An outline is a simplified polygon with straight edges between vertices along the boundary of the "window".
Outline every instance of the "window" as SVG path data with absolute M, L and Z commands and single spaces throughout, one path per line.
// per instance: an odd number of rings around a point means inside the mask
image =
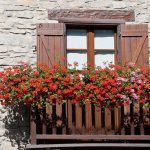
M 137 65 L 146 65 L 149 63 L 148 44 L 148 24 L 121 24 L 119 23 L 112 26 L 105 26 L 105 28 L 100 24 L 93 25 L 93 20 L 87 24 L 82 26 L 81 27 L 80 23 L 74 25 L 70 24 L 62 23 L 48 24 L 46 23 L 37 25 L 37 60 L 38 64 L 45 64 L 49 66 L 49 67 L 57 63 L 61 63 L 66 64 L 66 62 L 62 59 L 68 55 L 68 62 L 76 60 L 76 61 L 80 60 L 80 67 L 84 63 L 88 61 L 92 62 L 94 66 L 95 65 L 99 64 L 104 61 L 108 60 L 117 63 L 133 62 Z M 66 40 L 66 34 L 68 39 L 67 45 L 65 46 Z M 66 51 L 66 46 L 68 47 Z M 66 30 L 66 26 L 67 28 L 67 33 Z M 109 21 L 107 24 L 111 22 Z
M 86 26 L 84 27 L 73 27 L 67 28 L 67 61 L 69 64 L 73 64 L 74 61 L 77 61 L 79 65 L 78 64 L 78 69 L 82 69 L 83 64 L 87 64 L 87 62 L 91 64 L 93 66 L 98 66 L 105 67 L 104 62 L 113 63 L 115 63 L 116 59 L 115 55 L 116 53 L 116 29 L 113 27 L 105 27 L 97 26 L 99 27 L 91 26 Z

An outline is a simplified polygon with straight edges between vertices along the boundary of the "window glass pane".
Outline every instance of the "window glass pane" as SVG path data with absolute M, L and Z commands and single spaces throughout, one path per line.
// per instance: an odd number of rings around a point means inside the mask
M 94 37 L 95 35 L 94 39 L 94 43 L 95 49 L 114 49 L 114 31 L 112 30 L 94 30 Z
M 71 48 L 69 49 L 73 48 L 82 49 L 87 49 L 87 41 L 86 30 L 82 29 L 68 29 L 67 32 L 67 48 Z
M 78 51 L 80 50 L 76 51 L 69 51 L 71 50 L 67 51 L 67 63 L 73 65 L 68 68 L 72 68 L 74 63 L 74 62 L 78 62 L 78 64 L 77 69 L 80 70 L 82 69 L 84 63 L 85 65 L 87 62 L 87 51 L 80 51 L 82 50 Z
M 115 62 L 114 57 L 115 59 L 114 55 L 114 51 L 96 51 L 95 54 L 95 65 L 98 66 L 102 67 L 103 68 L 107 66 L 107 64 L 112 63 L 114 64 Z

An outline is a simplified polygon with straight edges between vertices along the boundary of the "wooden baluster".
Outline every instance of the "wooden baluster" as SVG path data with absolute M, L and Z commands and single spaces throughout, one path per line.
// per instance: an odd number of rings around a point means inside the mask
M 66 127 L 67 124 L 66 120 L 68 115 L 67 112 L 67 108 L 68 110 L 67 105 L 68 104 L 64 104 L 62 105 L 62 113 L 63 119 L 62 117 L 63 121 L 66 121 L 64 122 L 63 123 L 62 134 L 67 134 L 67 132 L 66 128 L 67 126 Z M 63 105 L 66 106 L 64 108 L 63 106 Z
M 56 118 L 57 120 L 56 113 L 56 105 L 53 105 L 52 108 L 52 134 L 56 134 Z M 55 104 L 56 104 L 56 103 L 55 102 Z
M 118 134 L 120 132 L 121 128 L 121 108 L 119 107 L 120 108 L 116 108 L 114 109 L 114 113 L 115 117 L 114 115 L 115 123 L 114 121 L 115 125 L 115 133 Z
M 147 130 L 147 126 L 148 128 L 150 123 L 150 119 L 149 115 L 150 117 L 149 113 L 150 115 L 150 110 L 148 109 L 143 109 L 143 124 L 144 134 L 148 135 L 149 134 L 150 134 L 149 130 L 148 132 Z
M 52 130 L 53 127 L 52 120 L 52 106 L 51 105 L 47 105 L 46 108 L 46 112 L 48 119 L 48 120 L 50 124 L 49 125 Z M 50 126 L 50 125 L 51 125 L 52 126 Z
M 30 138 L 31 144 L 36 144 L 36 113 L 34 109 L 33 111 L 31 107 L 30 112 Z
M 134 120 L 134 104 L 132 104 L 134 103 L 130 104 L 130 119 L 131 117 L 130 122 L 130 126 L 131 124 L 130 129 L 130 133 L 131 135 L 135 135 L 135 131 Z
M 68 124 L 69 134 L 72 134 L 73 131 L 72 130 L 73 125 L 72 122 L 72 105 L 70 101 L 67 102 L 68 106 L 68 111 L 67 109 L 68 113 Z
M 137 102 L 132 105 L 134 105 L 133 108 L 133 118 L 135 130 L 136 129 L 140 130 L 140 109 L 139 102 Z
M 43 114 L 42 119 L 43 117 L 42 122 L 42 134 L 46 134 L 47 125 L 46 124 L 46 108 L 44 108 L 46 107 L 42 108 L 42 116 Z
M 111 128 L 111 110 L 109 108 L 105 108 L 105 132 L 106 134 L 110 134 Z
M 91 134 L 92 132 L 92 110 L 90 102 L 89 104 L 88 102 L 85 106 L 85 114 L 86 128 L 86 132 L 87 134 Z
M 101 132 L 102 125 L 101 122 L 101 108 L 96 106 L 95 107 L 95 124 L 96 134 L 100 134 Z
M 124 133 L 122 134 L 126 134 L 126 129 L 130 128 L 131 127 L 131 123 L 130 112 L 130 105 L 126 105 L 128 106 L 124 106 L 124 127 L 125 125 L 124 129 Z
M 78 134 L 82 134 L 82 108 L 83 107 L 79 106 L 79 104 L 76 104 L 76 113 L 75 117 L 76 115 L 75 121 L 76 119 L 76 133 Z
M 62 105 L 58 103 L 56 103 L 56 115 L 57 119 L 56 123 L 56 127 L 62 127 L 62 122 L 63 124 L 62 119 Z

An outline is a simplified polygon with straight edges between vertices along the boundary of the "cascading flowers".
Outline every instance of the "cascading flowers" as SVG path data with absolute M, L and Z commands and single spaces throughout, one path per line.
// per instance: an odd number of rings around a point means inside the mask
M 131 103 L 139 103 L 142 107 L 146 108 L 150 107 L 150 67 L 141 67 L 137 68 L 132 64 L 125 65 L 123 66 L 119 65 L 109 64 L 109 67 L 103 68 L 98 67 L 94 68 L 85 65 L 81 71 L 76 68 L 77 64 L 76 62 L 73 68 L 67 68 L 64 66 L 59 64 L 55 64 L 51 69 L 43 65 L 38 66 L 34 67 L 30 65 L 25 64 L 18 66 L 7 68 L 0 72 L 0 98 L 1 104 L 6 105 L 19 105 L 21 104 L 35 106 L 39 105 L 44 106 L 49 104 L 54 106 L 56 102 L 61 103 L 65 103 L 70 100 L 72 104 L 79 103 L 81 106 L 88 102 L 98 106 L 105 107 L 114 107 L 128 105 Z

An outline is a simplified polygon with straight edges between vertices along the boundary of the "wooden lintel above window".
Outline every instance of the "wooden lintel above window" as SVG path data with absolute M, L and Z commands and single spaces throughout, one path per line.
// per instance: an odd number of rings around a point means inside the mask
M 67 20 L 75 18 L 81 19 L 85 18 L 83 19 L 89 19 L 93 20 L 104 19 L 108 20 L 109 19 L 117 19 L 124 20 L 128 22 L 135 21 L 135 14 L 133 10 L 97 10 L 81 9 L 56 9 L 54 10 L 50 10 L 48 11 L 48 15 L 49 19 L 61 20 L 65 18 Z

